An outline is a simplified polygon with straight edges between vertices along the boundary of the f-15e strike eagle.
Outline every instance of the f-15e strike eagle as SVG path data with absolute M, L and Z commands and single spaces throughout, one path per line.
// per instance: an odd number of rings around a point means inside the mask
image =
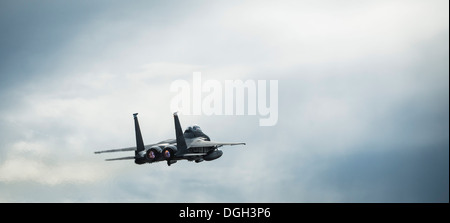
M 200 127 L 196 125 L 188 127 L 183 133 L 177 113 L 175 111 L 174 116 L 176 139 L 168 139 L 155 144 L 144 145 L 137 117 L 138 113 L 133 114 L 135 127 L 136 141 L 136 147 L 131 147 L 118 149 L 98 151 L 95 154 L 103 153 L 129 151 L 134 151 L 136 155 L 132 156 L 110 159 L 105 159 L 108 161 L 134 159 L 136 164 L 152 163 L 162 161 L 167 161 L 168 166 L 175 163 L 179 160 L 195 161 L 197 163 L 204 161 L 214 160 L 222 156 L 223 152 L 217 148 L 226 145 L 245 145 L 245 143 L 219 142 L 210 141 L 210 137 L 203 133 Z

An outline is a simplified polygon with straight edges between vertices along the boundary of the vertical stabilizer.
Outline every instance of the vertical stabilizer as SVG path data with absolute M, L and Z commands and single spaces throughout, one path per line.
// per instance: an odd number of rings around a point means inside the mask
M 138 113 L 134 113 L 133 115 L 134 117 L 135 130 L 136 138 L 136 147 L 135 156 L 137 157 L 139 152 L 143 151 L 145 150 L 143 141 L 139 125 L 138 119 L 137 117 Z
M 173 115 L 174 115 L 175 129 L 177 146 L 178 154 L 182 154 L 186 152 L 187 148 L 186 142 L 184 137 L 180 122 L 176 111 Z

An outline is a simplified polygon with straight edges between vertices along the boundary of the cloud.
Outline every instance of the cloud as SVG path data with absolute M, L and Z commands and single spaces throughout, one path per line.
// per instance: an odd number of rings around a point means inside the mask
M 9 159 L 0 166 L 0 181 L 5 183 L 14 182 L 21 182 L 25 183 L 30 182 L 36 182 L 45 185 L 54 186 L 60 184 L 83 184 L 95 182 L 104 178 L 103 172 L 95 172 L 91 170 L 96 168 L 91 163 L 76 162 L 72 164 L 67 162 L 61 163 L 52 163 L 48 162 L 44 163 L 40 161 L 44 159 L 48 159 L 46 156 L 38 160 L 29 158 L 20 158 Z
M 1 67 L 0 148 L 0 196 L 2 201 L 93 202 L 446 202 L 448 196 L 448 1 L 414 2 L 387 1 L 367 3 L 325 1 L 320 3 L 288 1 L 278 3 L 270 2 L 250 3 L 228 3 L 202 4 L 189 6 L 142 2 L 138 5 L 115 3 L 105 5 L 100 1 L 81 19 L 86 5 L 42 4 L 37 11 L 30 10 L 28 5 L 7 4 L 19 13 L 1 13 L 0 26 L 12 32 L 2 36 L 0 57 L 5 59 Z M 241 147 L 223 147 L 224 155 L 218 160 L 196 164 L 181 161 L 169 168 L 165 163 L 138 166 L 131 162 L 104 162 L 103 159 L 131 155 L 126 153 L 94 155 L 92 151 L 132 146 L 135 142 L 132 113 L 138 112 L 145 144 L 175 137 L 170 108 L 170 84 L 178 78 L 191 82 L 193 71 L 202 72 L 202 80 L 279 80 L 279 118 L 276 126 L 258 127 L 258 116 L 180 116 L 182 127 L 196 123 L 213 139 L 220 141 L 245 141 L 248 145 Z M 18 16 L 31 12 L 22 20 Z

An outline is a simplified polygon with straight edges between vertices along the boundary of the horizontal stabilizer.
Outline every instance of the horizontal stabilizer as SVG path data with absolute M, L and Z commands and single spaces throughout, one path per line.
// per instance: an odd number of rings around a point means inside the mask
M 197 140 L 199 141 L 195 141 L 190 144 L 190 148 L 203 147 L 216 147 L 227 146 L 242 145 L 246 145 L 246 143 L 240 142 L 236 143 L 232 142 L 221 142 L 207 141 Z
M 188 153 L 181 155 L 184 157 L 189 157 L 194 156 L 194 157 L 206 155 L 208 153 Z
M 109 161 L 124 160 L 135 159 L 135 157 L 133 156 L 129 156 L 131 157 L 123 157 L 119 158 L 105 159 L 105 161 Z

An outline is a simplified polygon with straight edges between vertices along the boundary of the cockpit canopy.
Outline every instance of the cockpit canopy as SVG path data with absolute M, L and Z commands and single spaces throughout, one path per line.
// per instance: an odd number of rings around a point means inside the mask
M 202 132 L 201 128 L 197 125 L 192 125 L 194 126 L 190 126 L 186 128 L 185 133 L 194 132 Z
M 208 141 L 210 141 L 210 138 L 202 132 L 201 128 L 197 125 L 195 125 L 187 127 L 185 131 L 184 132 L 184 137 L 187 138 L 203 137 Z

